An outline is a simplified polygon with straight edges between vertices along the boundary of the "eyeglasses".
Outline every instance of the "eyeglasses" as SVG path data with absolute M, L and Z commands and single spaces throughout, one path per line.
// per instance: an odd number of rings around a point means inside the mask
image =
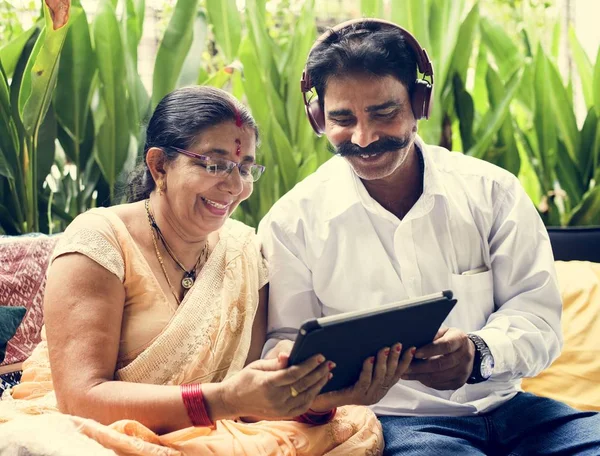
M 174 147 L 169 147 L 169 148 L 179 153 L 201 161 L 200 165 L 205 169 L 208 174 L 218 177 L 225 177 L 230 175 L 235 168 L 237 168 L 242 179 L 247 182 L 254 182 L 258 181 L 265 169 L 265 166 L 252 163 L 246 163 L 242 162 L 238 163 L 226 159 L 218 158 L 214 158 L 209 156 L 197 154 L 190 151 Z

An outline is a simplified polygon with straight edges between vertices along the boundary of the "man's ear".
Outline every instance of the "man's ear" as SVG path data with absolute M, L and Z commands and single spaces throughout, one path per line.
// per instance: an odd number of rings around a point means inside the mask
M 165 180 L 166 176 L 165 166 L 166 162 L 166 157 L 164 152 L 161 148 L 153 147 L 148 150 L 146 157 L 146 163 L 151 174 L 154 180 L 160 188 L 159 184 Z

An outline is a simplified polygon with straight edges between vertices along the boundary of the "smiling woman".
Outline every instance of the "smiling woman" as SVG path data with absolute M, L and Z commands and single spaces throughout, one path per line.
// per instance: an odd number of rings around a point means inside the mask
M 0 423 L 12 421 L 0 430 L 0 453 L 14 445 L 27 448 L 28 430 L 44 428 L 46 422 L 29 414 L 50 413 L 62 436 L 61 441 L 79 445 L 82 435 L 119 454 L 256 454 L 257 448 L 265 455 L 379 454 L 383 446 L 381 428 L 373 412 L 357 406 L 311 413 L 310 406 L 331 375 L 332 364 L 319 354 L 297 366 L 287 367 L 287 354 L 259 361 L 266 334 L 267 269 L 252 229 L 228 218 L 239 203 L 250 196 L 265 167 L 255 163 L 258 128 L 246 108 L 224 91 L 207 87 L 188 87 L 168 94 L 158 105 L 148 125 L 144 159 L 131 177 L 127 204 L 91 210 L 77 217 L 62 236 L 52 258 L 45 294 L 45 337 L 24 365 L 23 381 L 0 401 Z M 41 438 L 50 445 L 54 440 L 50 434 Z M 65 454 L 48 448 L 45 454 Z

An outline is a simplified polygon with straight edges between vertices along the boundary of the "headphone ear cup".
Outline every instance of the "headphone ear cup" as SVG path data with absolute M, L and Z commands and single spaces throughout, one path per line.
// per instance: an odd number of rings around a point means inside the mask
M 318 136 L 321 136 L 325 131 L 325 117 L 317 98 L 306 105 L 306 113 L 310 123 L 313 129 Z
M 416 120 L 425 119 L 429 118 L 431 110 L 431 100 L 433 92 L 433 87 L 427 80 L 417 80 L 413 89 L 412 104 L 413 113 Z

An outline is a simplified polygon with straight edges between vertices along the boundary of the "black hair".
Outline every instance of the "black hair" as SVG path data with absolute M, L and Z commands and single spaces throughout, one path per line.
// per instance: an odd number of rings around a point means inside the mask
M 337 31 L 331 32 L 327 38 L 316 46 L 309 55 L 307 63 L 307 70 L 311 81 L 317 92 L 322 109 L 323 107 L 326 85 L 329 79 L 333 76 L 353 74 L 371 74 L 382 77 L 391 75 L 395 77 L 406 86 L 409 96 L 412 97 L 417 74 L 417 60 L 415 51 L 404 38 L 401 30 L 388 25 L 369 20 L 352 24 Z
M 128 203 L 147 199 L 156 185 L 146 163 L 146 156 L 150 148 L 155 147 L 162 149 L 167 161 L 174 160 L 179 154 L 172 148 L 191 149 L 203 130 L 228 121 L 241 120 L 242 125 L 247 125 L 254 129 L 257 143 L 259 138 L 257 124 L 247 108 L 234 97 L 223 90 L 207 86 L 191 86 L 174 90 L 163 98 L 156 107 L 147 126 L 143 159 L 129 175 L 126 193 Z

